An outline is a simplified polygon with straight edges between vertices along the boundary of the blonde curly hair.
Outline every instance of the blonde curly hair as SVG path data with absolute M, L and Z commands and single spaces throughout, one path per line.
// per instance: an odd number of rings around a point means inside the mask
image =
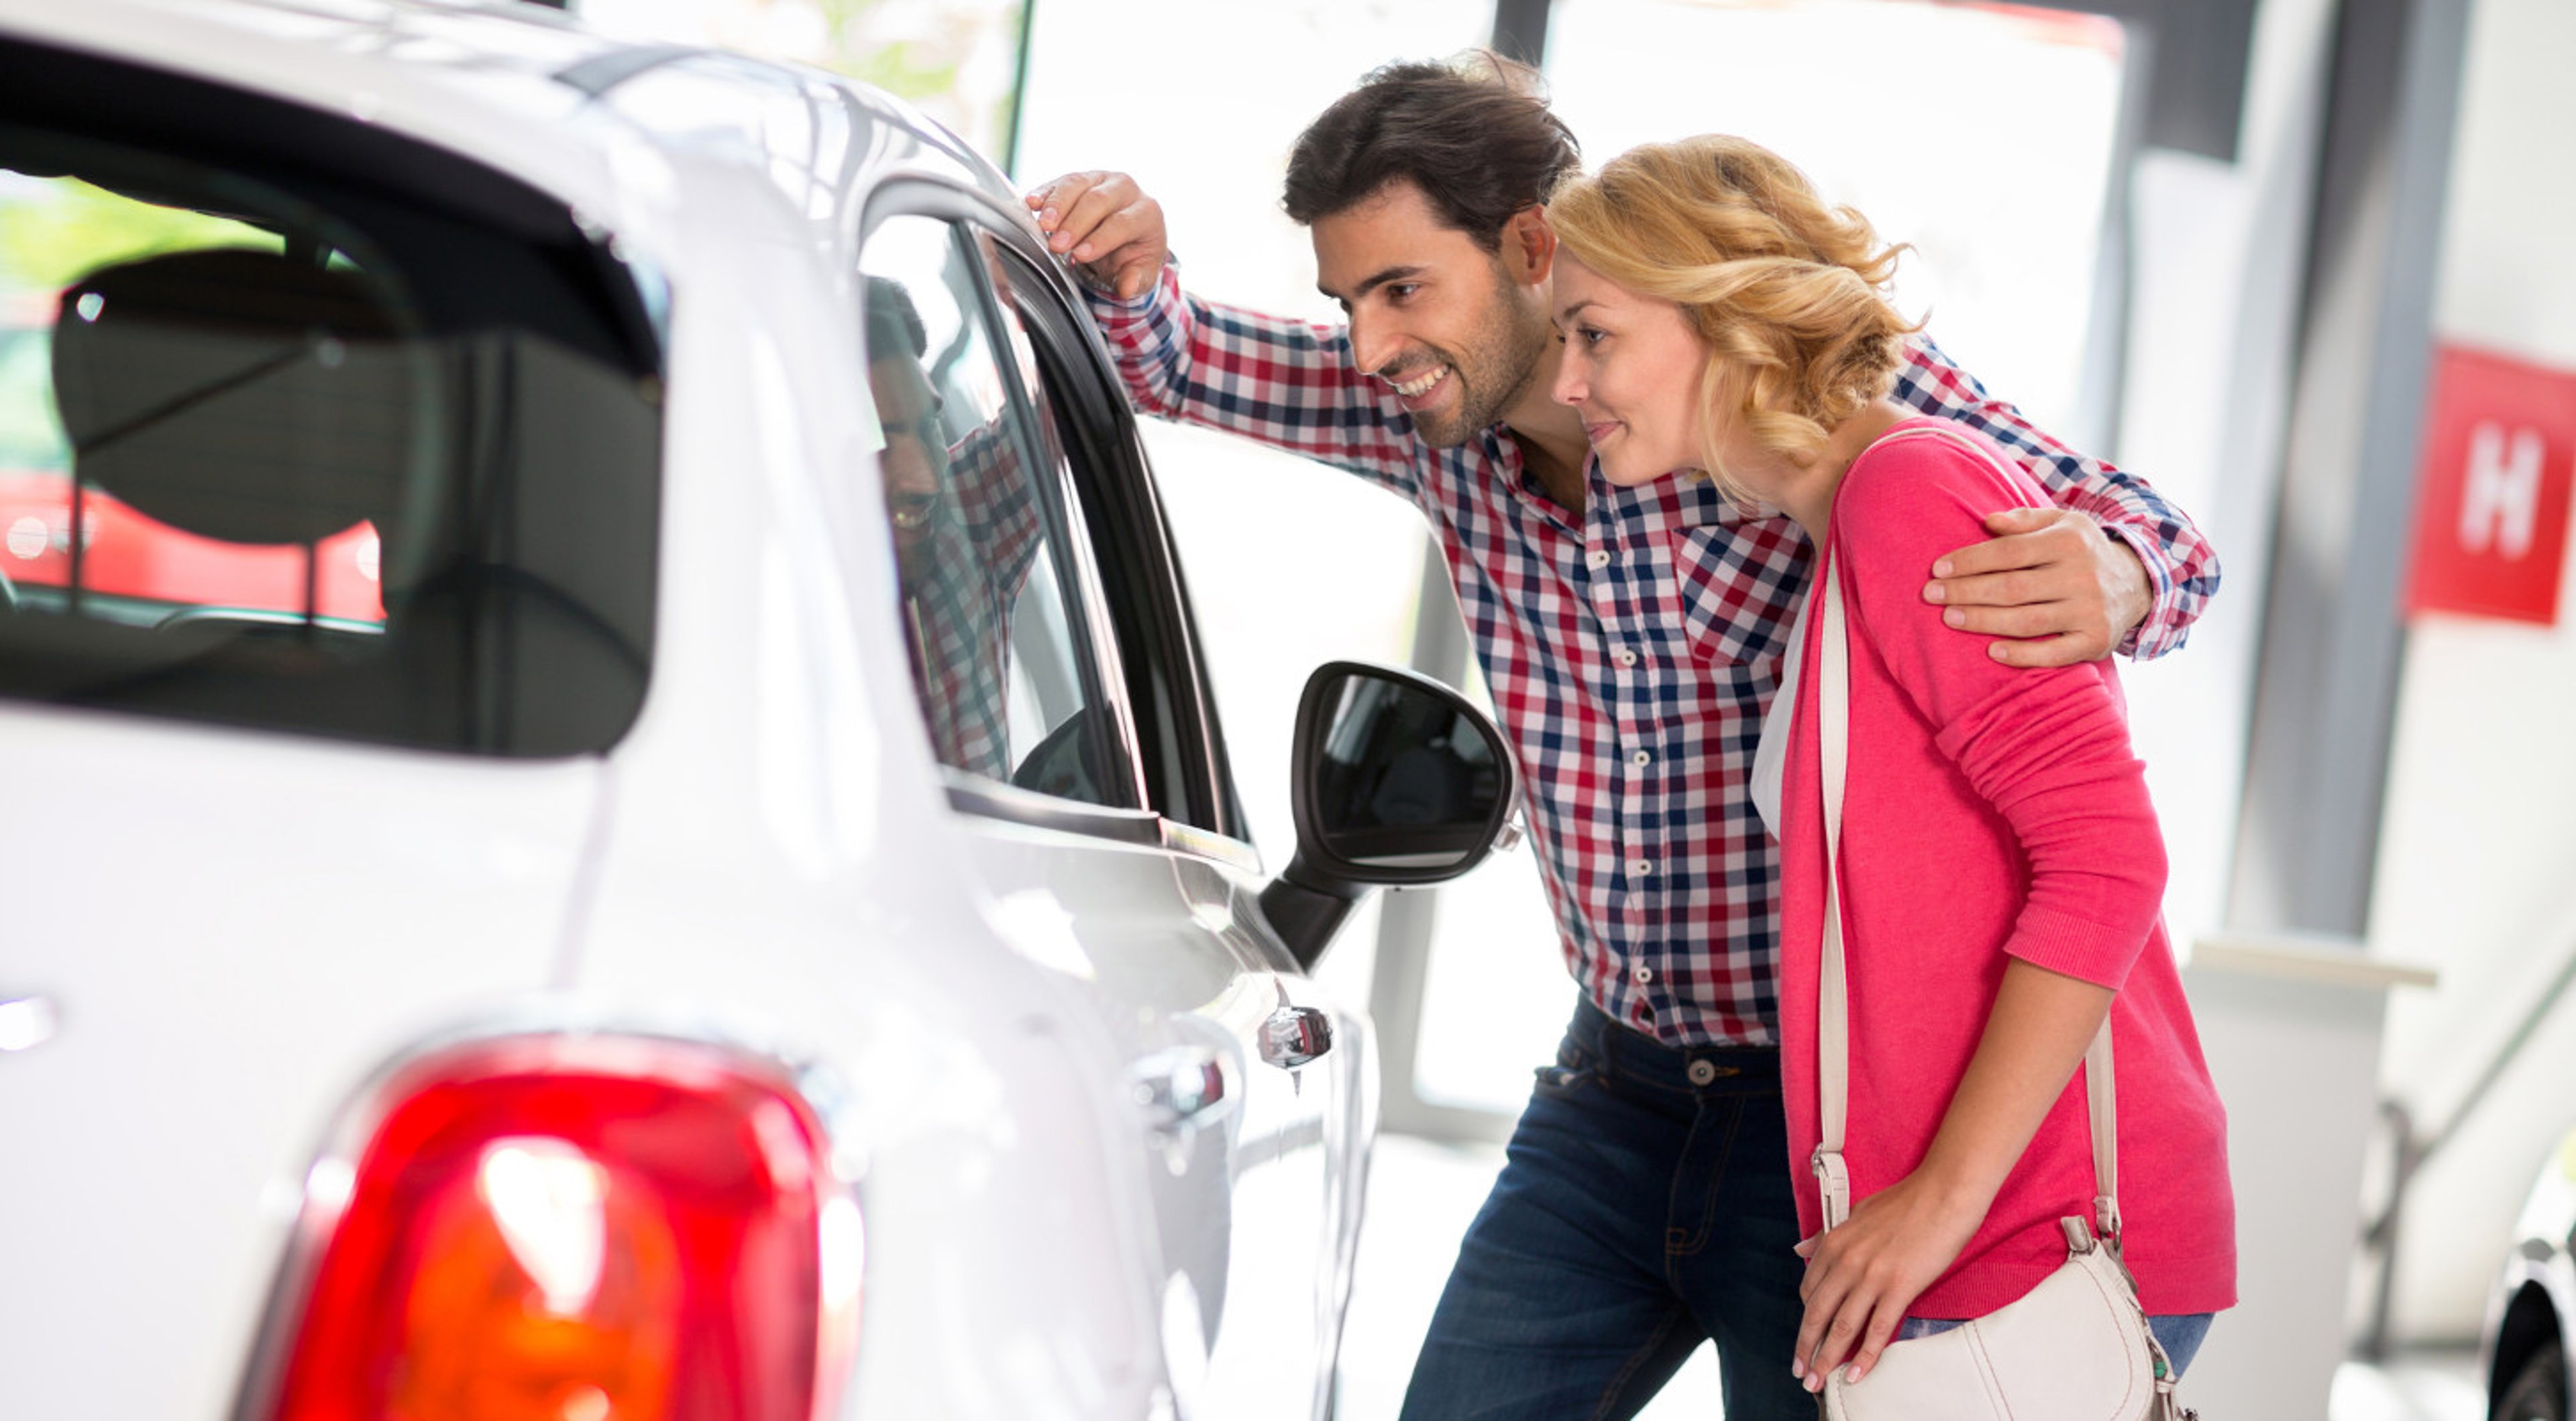
M 1922 324 L 1904 322 L 1883 294 L 1904 245 L 1882 246 L 1871 224 L 1855 209 L 1828 205 L 1797 167 L 1757 144 L 1733 136 L 1706 135 L 1635 148 L 1609 161 L 1597 174 L 1568 180 L 1550 197 L 1546 216 L 1563 249 L 1607 279 L 1629 290 L 1676 304 L 1712 353 L 1700 394 L 1704 420 L 1703 467 L 1733 494 L 1743 491 L 1723 470 L 1717 442 L 1729 415 L 1760 445 L 1805 465 L 1821 452 L 1835 427 L 1889 392 L 1906 338 Z

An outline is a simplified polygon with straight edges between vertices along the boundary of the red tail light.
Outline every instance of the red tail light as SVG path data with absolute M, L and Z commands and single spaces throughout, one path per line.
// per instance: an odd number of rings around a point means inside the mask
M 405 1066 L 384 1087 L 375 1120 L 346 1162 L 325 1160 L 308 1192 L 302 1302 L 269 1369 L 274 1404 L 251 1411 L 281 1421 L 814 1421 L 856 1326 L 859 1231 L 856 1205 L 832 1169 L 822 1126 L 789 1082 L 716 1048 L 634 1038 L 546 1037 L 472 1043 Z

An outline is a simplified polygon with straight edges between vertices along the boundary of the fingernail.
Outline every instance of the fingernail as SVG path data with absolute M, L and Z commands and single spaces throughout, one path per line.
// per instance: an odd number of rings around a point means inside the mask
M 1934 577 L 1946 578 L 1952 575 L 1953 567 L 1952 561 L 1946 558 L 1936 562 L 1933 568 Z
M 1944 611 L 1943 618 L 1946 625 L 1955 628 L 1965 627 L 1965 615 L 1962 610 L 1955 608 Z
M 1093 255 L 1093 250 L 1089 243 L 1085 243 L 1074 248 L 1072 255 L 1080 259 L 1088 259 Z
M 1792 1365 L 1793 1377 L 1804 1379 L 1806 1372 L 1802 1358 L 1793 1358 Z
M 1059 215 L 1053 207 L 1046 207 L 1040 210 L 1039 217 L 1040 221 L 1051 226 L 1057 220 Z
M 1936 581 L 1926 585 L 1923 594 L 1925 600 L 1936 604 L 1946 602 L 1946 587 L 1943 583 Z
M 1846 1368 L 1844 1378 L 1847 1384 L 1857 1384 L 1864 1374 L 1860 1367 L 1856 1365 Z
M 2003 642 L 1997 641 L 1989 644 L 1989 656 L 1999 661 L 2005 659 L 2006 655 Z

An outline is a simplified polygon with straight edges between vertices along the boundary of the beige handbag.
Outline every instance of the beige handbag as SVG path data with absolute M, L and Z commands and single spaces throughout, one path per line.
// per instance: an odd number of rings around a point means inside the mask
M 1828 1421 L 2197 1421 L 2175 1401 L 2172 1368 L 2152 1333 L 2120 1254 L 2111 1030 L 2107 1017 L 2085 1057 L 2099 1233 L 2081 1217 L 2061 1218 L 2070 1253 L 2063 1266 L 2010 1306 L 1946 1332 L 1890 1344 L 1862 1383 L 1848 1383 L 1840 1366 L 1828 1375 L 1823 1404 Z M 1818 671 L 1827 875 L 1818 1022 L 1820 1141 L 1811 1162 L 1821 1190 L 1823 1226 L 1829 1232 L 1850 1217 L 1850 1182 L 1843 1155 L 1848 1097 L 1848 1009 L 1838 863 L 1848 752 L 1848 639 L 1841 591 L 1828 556 L 1815 577 L 1824 621 Z

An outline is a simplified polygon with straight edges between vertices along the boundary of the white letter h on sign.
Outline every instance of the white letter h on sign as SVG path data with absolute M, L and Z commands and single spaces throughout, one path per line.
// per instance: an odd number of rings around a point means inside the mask
M 2459 542 L 2467 553 L 2485 553 L 2491 545 L 2507 560 L 2518 560 L 2529 552 L 2534 539 L 2544 448 L 2541 432 L 2532 428 L 2513 429 L 2508 453 L 2505 427 L 2492 421 L 2476 424 L 2472 434 L 2458 529 Z

